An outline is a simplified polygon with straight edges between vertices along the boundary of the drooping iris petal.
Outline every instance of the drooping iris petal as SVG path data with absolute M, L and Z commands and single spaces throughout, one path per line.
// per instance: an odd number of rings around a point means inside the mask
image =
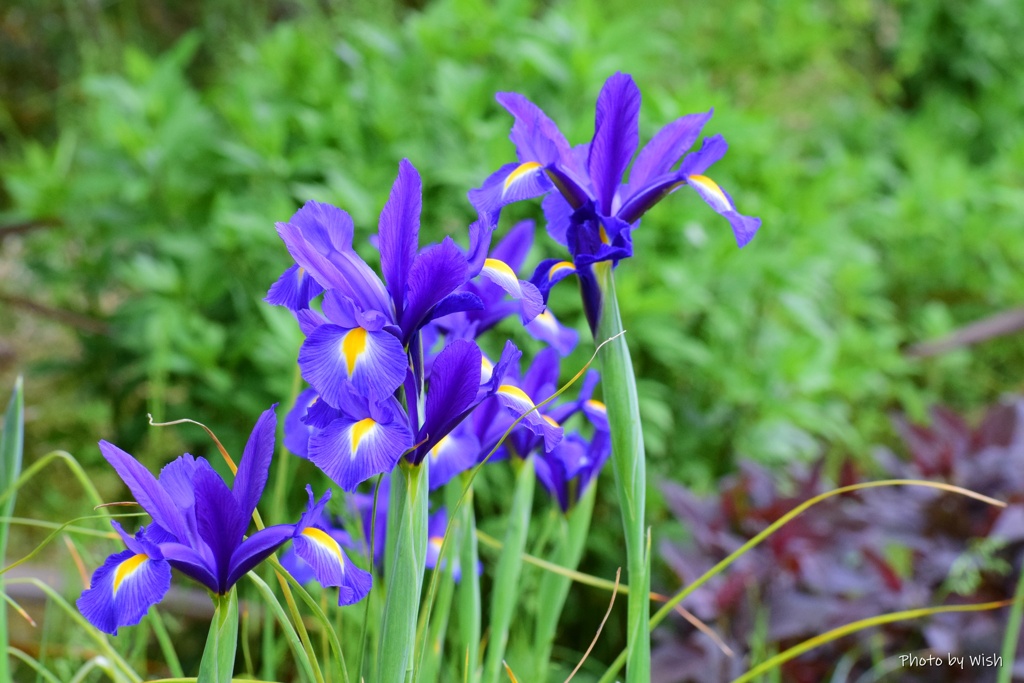
M 296 554 L 309 569 L 313 575 L 322 586 L 339 587 L 339 605 L 347 605 L 361 600 L 369 591 L 373 579 L 369 573 L 352 564 L 344 552 L 338 540 L 323 524 L 322 515 L 323 509 L 331 495 L 329 489 L 319 501 L 315 501 L 311 487 L 307 485 L 306 489 L 309 497 L 309 504 L 294 532 L 293 544 Z
M 416 256 L 408 275 L 408 303 L 400 322 L 406 344 L 420 327 L 430 321 L 436 305 L 465 283 L 468 278 L 468 263 L 465 256 L 451 238 L 446 237 L 441 243 L 424 249 Z
M 76 603 L 81 613 L 93 626 L 106 633 L 115 635 L 120 627 L 138 624 L 151 606 L 160 601 L 169 589 L 171 578 L 171 567 L 164 559 L 154 559 L 129 549 L 110 556 L 94 573 L 89 588 L 84 591 Z
M 544 301 L 537 287 L 531 283 L 519 279 L 511 267 L 503 261 L 493 258 L 487 258 L 480 273 L 497 285 L 508 294 L 522 303 L 522 317 L 524 324 L 534 319 L 544 308 Z
M 639 143 L 638 121 L 641 95 L 631 76 L 617 72 L 606 81 L 599 95 L 596 108 L 595 133 L 589 149 L 588 167 L 590 178 L 595 190 L 600 209 L 606 215 L 612 215 L 616 209 L 612 204 L 623 175 Z
M 401 407 L 393 397 L 380 404 L 381 411 L 374 417 L 368 409 L 358 414 L 347 414 L 331 423 L 311 437 L 309 447 L 309 459 L 343 489 L 350 492 L 355 490 L 358 484 L 376 474 L 389 471 L 393 468 L 404 451 L 412 445 L 412 436 Z
M 309 567 L 319 583 L 324 586 L 339 587 L 339 605 L 344 606 L 360 601 L 369 592 L 372 582 L 370 573 L 354 565 L 345 554 L 337 540 L 325 531 L 316 527 L 308 527 L 295 537 L 293 542 L 296 553 Z
M 99 441 L 99 447 L 103 455 L 127 486 L 135 499 L 155 521 L 179 539 L 184 539 L 188 537 L 184 519 L 174 501 L 151 473 L 129 454 L 107 441 Z
M 418 172 L 406 158 L 400 162 L 398 175 L 394 183 L 388 199 L 380 215 L 378 238 L 381 268 L 398 317 L 401 317 L 406 295 L 406 279 L 416 255 L 421 207 L 421 181 Z
M 363 392 L 377 399 L 382 399 L 392 394 L 404 380 L 408 361 L 402 343 L 393 335 L 384 331 L 372 332 L 360 327 L 347 329 L 331 323 L 320 326 L 309 335 L 299 351 L 298 361 L 303 378 L 312 385 L 330 405 L 339 405 L 342 401 L 342 394 L 347 383 L 351 383 L 357 391 Z
M 522 416 L 523 418 L 520 424 L 525 426 L 531 431 L 544 439 L 545 450 L 551 450 L 562 438 L 562 427 L 539 411 L 530 397 L 519 387 L 509 384 L 505 384 L 500 386 L 495 394 L 501 404 L 516 418 Z M 525 458 L 526 453 L 519 454 Z
M 489 223 L 496 223 L 503 207 L 508 204 L 537 197 L 551 191 L 554 187 L 546 173 L 543 165 L 533 160 L 523 163 L 511 163 L 503 165 L 486 179 L 481 187 L 470 190 L 467 196 L 470 202 L 484 220 Z
M 273 305 L 280 305 L 294 311 L 308 308 L 310 302 L 323 291 L 323 287 L 319 285 L 305 269 L 296 264 L 286 270 L 282 275 L 271 287 L 264 300 Z
M 735 238 L 739 247 L 743 247 L 752 240 L 760 226 L 761 222 L 760 218 L 741 215 L 736 211 L 731 197 L 709 177 L 698 175 L 687 176 L 687 185 L 694 189 L 709 206 L 728 220 L 733 230 Z
M 269 474 L 270 465 L 275 445 L 277 420 L 275 411 L 276 403 L 261 414 L 248 439 L 239 463 L 232 488 L 232 492 L 239 508 L 246 518 L 251 517 L 264 490 Z
M 576 273 L 576 265 L 570 261 L 558 259 L 545 259 L 539 263 L 534 272 L 531 281 L 538 289 L 546 301 L 552 287 L 558 282 L 567 277 Z
M 526 329 L 534 338 L 547 343 L 563 357 L 569 355 L 574 349 L 578 340 L 578 332 L 561 324 L 549 310 L 545 309 L 536 318 L 526 325 Z

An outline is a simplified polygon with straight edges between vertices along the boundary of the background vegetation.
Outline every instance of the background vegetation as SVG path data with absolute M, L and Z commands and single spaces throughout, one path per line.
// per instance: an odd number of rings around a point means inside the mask
M 1021 389 L 1024 335 L 1011 336 L 935 358 L 913 359 L 905 348 L 1024 301 L 1024 133 L 1023 6 L 1011 0 L 891 0 L 652 2 L 438 0 L 420 3 L 266 1 L 73 3 L 11 0 L 0 14 L 0 354 L 2 387 L 19 371 L 27 374 L 27 459 L 59 447 L 96 466 L 101 436 L 158 462 L 207 445 L 200 432 L 149 429 L 144 418 L 192 417 L 208 423 L 226 443 L 240 444 L 260 409 L 291 396 L 299 334 L 287 314 L 260 301 L 289 260 L 272 227 L 308 198 L 332 202 L 349 210 L 365 243 L 402 157 L 409 157 L 425 177 L 424 232 L 433 240 L 450 233 L 463 242 L 471 213 L 464 193 L 510 155 L 509 118 L 492 99 L 497 90 L 521 91 L 543 107 L 574 142 L 590 139 L 595 94 L 611 71 L 630 71 L 643 91 L 642 139 L 682 113 L 716 108 L 707 132 L 725 134 L 733 150 L 714 170 L 742 210 L 765 221 L 751 246 L 737 251 L 725 223 L 692 195 L 677 194 L 650 213 L 636 234 L 636 258 L 620 267 L 620 297 L 638 372 L 652 475 L 707 490 L 743 456 L 773 468 L 792 461 L 852 456 L 869 468 L 874 445 L 896 443 L 891 411 L 923 417 L 927 406 L 941 402 L 973 416 L 1003 393 Z M 590 562 L 595 573 L 614 574 L 616 511 L 608 502 L 598 508 Z M 67 518 L 66 492 L 41 485 L 24 496 Z M 575 292 L 563 291 L 552 305 L 565 321 L 580 321 Z M 650 513 L 669 536 L 671 515 L 656 498 Z M 112 473 L 97 469 L 97 481 L 116 491 Z M 537 261 L 553 247 L 541 237 L 532 256 Z M 578 367 L 590 352 L 586 344 L 566 367 Z M 509 213 L 537 217 L 535 205 Z

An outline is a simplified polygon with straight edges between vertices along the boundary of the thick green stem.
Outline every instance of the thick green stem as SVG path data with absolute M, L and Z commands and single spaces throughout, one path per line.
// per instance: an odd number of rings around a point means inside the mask
M 415 466 L 402 459 L 392 474 L 388 532 L 394 534 L 394 551 L 385 568 L 386 595 L 378 654 L 377 679 L 379 683 L 400 683 L 413 677 L 415 638 L 425 564 L 425 554 L 427 546 L 428 485 L 427 472 L 428 459 Z
M 227 595 L 214 596 L 215 611 L 198 674 L 198 680 L 214 683 L 230 683 L 233 674 L 238 636 L 238 602 L 236 589 L 232 588 Z
M 571 577 L 552 572 L 545 572 L 540 581 L 537 604 L 537 622 L 534 641 L 535 681 L 541 683 L 548 678 L 549 662 L 559 620 L 572 583 Z M 583 554 L 589 529 L 597 487 L 592 483 L 572 509 L 564 516 L 559 514 L 555 546 L 550 560 L 554 563 L 569 570 L 576 570 Z
M 602 365 L 603 398 L 607 408 L 612 444 L 612 458 L 617 494 L 621 510 L 627 553 L 628 602 L 627 651 L 627 683 L 650 683 L 650 641 L 648 629 L 650 581 L 645 527 L 646 467 L 636 384 L 630 354 L 624 336 L 618 336 L 623 330 L 615 290 L 613 272 L 609 263 L 603 262 L 593 266 L 603 295 L 601 314 L 595 338 L 598 343 L 611 339 L 599 352 Z
M 533 457 L 522 461 L 517 476 L 501 555 L 496 569 L 491 607 L 490 637 L 486 653 L 483 679 L 484 683 L 498 683 L 503 671 L 502 663 L 507 645 L 509 630 L 519 594 L 519 582 L 532 509 L 532 504 L 536 478 Z

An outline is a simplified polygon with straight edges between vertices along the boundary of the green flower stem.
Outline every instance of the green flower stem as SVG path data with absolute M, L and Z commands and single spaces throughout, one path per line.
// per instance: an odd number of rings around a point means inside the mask
M 413 677 L 415 637 L 425 565 L 425 553 L 427 544 L 428 486 L 427 470 L 429 458 L 418 465 L 411 465 L 403 458 L 392 473 L 389 524 L 389 534 L 394 534 L 393 553 L 385 568 L 386 596 L 379 642 L 377 675 L 379 683 L 400 683 Z
M 1024 564 L 1022 566 L 1014 596 L 1014 601 L 1010 611 L 1002 647 L 1002 665 L 999 672 L 997 683 L 1011 683 L 1022 621 L 1024 617 Z
M 238 602 L 236 589 L 232 588 L 227 595 L 213 595 L 215 610 L 197 679 L 211 683 L 230 683 L 233 673 L 238 636 Z
M 645 523 L 646 467 L 636 384 L 630 355 L 623 331 L 616 295 L 612 268 L 606 261 L 593 266 L 603 294 L 601 315 L 595 337 L 598 343 L 611 338 L 600 350 L 604 402 L 607 408 L 612 444 L 612 458 L 615 481 L 622 517 L 627 553 L 628 603 L 627 620 L 627 683 L 650 683 L 650 640 L 648 631 L 650 579 L 648 564 Z
M 572 583 L 571 577 L 546 571 L 541 577 L 538 595 L 537 620 L 533 652 L 535 660 L 535 681 L 542 682 L 547 679 L 550 658 L 560 616 Z M 558 514 L 556 544 L 551 560 L 562 567 L 572 570 L 577 568 L 581 559 L 589 530 L 597 486 L 592 484 L 566 515 Z
M 458 591 L 459 631 L 464 657 L 460 657 L 465 668 L 463 680 L 469 682 L 476 680 L 476 674 L 479 663 L 479 647 L 481 639 L 481 608 L 480 581 L 477 569 L 479 560 L 472 486 L 467 473 L 459 478 L 459 486 L 467 485 L 465 499 L 457 514 L 459 532 L 461 536 L 459 546 L 462 574 Z
M 522 460 L 512 460 L 519 464 L 503 547 L 496 569 L 491 607 L 490 638 L 486 653 L 483 679 L 484 683 L 498 683 L 503 671 L 502 663 L 506 650 L 509 629 L 519 593 L 519 582 L 532 509 L 533 497 L 536 477 L 533 457 Z

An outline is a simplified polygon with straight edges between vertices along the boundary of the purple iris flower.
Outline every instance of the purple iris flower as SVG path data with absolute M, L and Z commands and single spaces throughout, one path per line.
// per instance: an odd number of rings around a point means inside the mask
M 568 355 L 575 347 L 578 336 L 575 331 L 562 325 L 544 305 L 544 297 L 534 284 L 517 279 L 516 273 L 521 269 L 533 242 L 534 225 L 532 221 L 522 221 L 514 226 L 504 238 L 487 254 L 493 227 L 477 222 L 470 227 L 471 241 L 469 258 L 472 270 L 479 270 L 488 277 L 465 284 L 464 289 L 478 297 L 483 304 L 481 308 L 454 313 L 435 320 L 434 325 L 448 337 L 476 339 L 511 314 L 519 313 L 527 331 L 535 338 L 551 345 L 563 356 Z M 506 298 L 511 293 L 512 300 Z
M 276 418 L 273 407 L 261 415 L 247 443 L 231 489 L 205 459 L 185 454 L 163 468 L 158 479 L 129 454 L 104 440 L 100 442 L 101 452 L 128 487 L 135 499 L 152 518 L 154 523 L 141 529 L 132 537 L 115 521 L 111 523 L 124 540 L 127 550 L 110 556 L 95 572 L 90 585 L 76 602 L 83 615 L 100 630 L 114 634 L 120 626 L 137 625 L 151 605 L 160 601 L 169 588 L 172 567 L 219 594 L 227 593 L 238 580 L 287 541 L 296 539 L 296 551 L 316 568 L 318 580 L 325 586 L 346 586 L 345 576 L 353 577 L 355 568 L 350 566 L 336 543 L 317 530 L 314 523 L 331 492 L 315 503 L 310 489 L 310 507 L 297 524 L 270 526 L 246 537 L 250 521 L 267 481 L 274 445 Z
M 550 495 L 556 499 L 564 513 L 576 502 L 603 467 L 611 453 L 610 435 L 607 429 L 595 428 L 594 434 L 589 441 L 577 433 L 569 434 L 551 451 L 540 454 L 535 463 L 537 477 Z
M 450 238 L 418 251 L 421 181 L 415 168 L 404 159 L 388 200 L 381 213 L 377 241 L 384 281 L 352 249 L 353 224 L 347 213 L 330 205 L 310 202 L 277 230 L 300 269 L 287 271 L 268 293 L 268 301 L 291 307 L 306 338 L 297 357 L 302 375 L 312 387 L 287 419 L 286 441 L 290 449 L 312 461 L 343 489 L 350 492 L 373 475 L 390 471 L 404 452 L 412 463 L 418 463 L 485 398 L 499 390 L 500 371 L 493 381 L 482 382 L 482 353 L 472 339 L 449 337 L 437 356 L 426 353 L 422 340 L 424 328 L 435 319 L 481 309 L 484 304 L 470 280 L 480 274 L 519 301 L 524 321 L 534 319 L 543 309 L 542 297 L 534 285 L 518 279 L 509 266 L 497 258 L 471 260 Z M 496 367 L 508 367 L 520 353 L 509 344 Z M 311 298 L 322 292 L 321 312 L 309 308 Z M 294 282 L 308 274 L 317 285 L 300 287 Z M 404 389 L 405 407 L 395 398 L 398 389 Z M 480 240 L 475 245 L 482 254 L 488 247 Z
M 699 150 L 686 156 L 712 112 L 683 116 L 661 129 L 633 160 L 639 142 L 638 123 L 641 95 L 631 76 L 617 72 L 606 81 L 597 100 L 594 136 L 589 143 L 572 148 L 552 120 L 534 104 L 518 93 L 498 93 L 497 99 L 516 119 L 510 134 L 519 160 L 502 166 L 468 196 L 485 223 L 496 224 L 503 205 L 552 193 L 542 202 L 550 235 L 569 250 L 573 261 L 543 261 L 531 280 L 545 296 L 553 282 L 575 272 L 579 276 L 588 318 L 595 330 L 601 295 L 590 267 L 600 261 L 617 262 L 632 255 L 631 232 L 643 214 L 664 197 L 683 185 L 692 188 L 710 207 L 729 221 L 740 248 L 750 242 L 760 225 L 760 219 L 739 214 L 730 195 L 703 173 L 724 155 L 728 145 L 720 135 L 705 138 Z M 632 162 L 628 183 L 622 177 Z

